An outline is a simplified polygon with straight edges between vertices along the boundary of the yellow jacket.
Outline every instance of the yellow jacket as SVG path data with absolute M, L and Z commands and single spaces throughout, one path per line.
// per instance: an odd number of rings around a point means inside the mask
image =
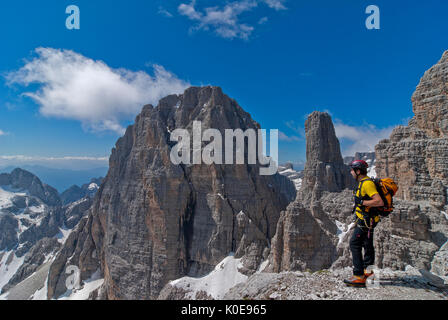
M 367 177 L 363 179 L 358 183 L 358 186 L 354 193 L 355 195 L 356 196 L 362 199 L 367 200 L 371 200 L 374 195 L 379 193 L 378 192 L 374 182 L 368 177 Z M 364 220 L 363 213 L 359 205 L 356 209 L 356 214 L 359 219 Z M 375 222 L 378 222 L 380 220 L 380 216 L 375 216 Z M 370 208 L 371 207 L 365 207 L 365 212 L 369 212 Z

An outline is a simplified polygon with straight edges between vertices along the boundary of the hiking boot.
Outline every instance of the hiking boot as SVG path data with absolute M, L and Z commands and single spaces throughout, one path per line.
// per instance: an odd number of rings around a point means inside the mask
M 352 278 L 344 280 L 344 283 L 349 286 L 358 287 L 365 287 L 366 285 L 366 276 L 358 276 L 354 275 Z
M 374 275 L 373 269 L 371 272 L 366 272 L 368 271 L 364 270 L 364 275 L 366 279 Z

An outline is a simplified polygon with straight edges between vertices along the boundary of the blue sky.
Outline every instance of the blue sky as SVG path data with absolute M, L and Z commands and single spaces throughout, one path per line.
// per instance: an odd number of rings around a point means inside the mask
M 186 85 L 219 85 L 266 129 L 277 128 L 283 133 L 280 143 L 280 161 L 299 162 L 305 160 L 305 142 L 303 136 L 305 116 L 315 110 L 330 112 L 336 125 L 345 155 L 354 150 L 371 148 L 381 138 L 388 135 L 393 126 L 406 123 L 412 115 L 411 96 L 424 72 L 438 61 L 448 47 L 447 2 L 443 0 L 410 1 L 258 0 L 239 0 L 227 1 L 211 0 L 129 1 L 77 0 L 64 1 L 36 0 L 0 2 L 0 29 L 2 48 L 0 64 L 0 166 L 15 162 L 64 163 L 64 157 L 69 166 L 77 166 L 76 161 L 91 162 L 93 167 L 105 163 L 123 127 L 131 123 L 144 103 L 153 103 L 161 95 Z M 110 83 L 124 91 L 135 106 L 128 108 L 119 103 L 113 106 L 100 99 L 102 87 L 89 77 L 90 72 L 98 72 L 101 79 L 118 75 L 130 78 L 127 83 L 116 79 Z M 74 68 L 63 69 L 75 60 L 84 66 L 92 64 L 92 68 L 78 74 L 74 85 L 87 79 L 79 88 L 61 85 L 64 75 L 53 75 Z M 371 4 L 377 5 L 381 11 L 381 30 L 367 30 L 365 8 Z M 78 5 L 81 13 L 81 30 L 67 30 L 65 8 L 70 5 Z M 93 101 L 83 101 L 77 93 L 89 91 Z M 52 102 L 55 95 L 68 95 L 56 107 Z M 24 75 L 24 66 L 34 66 L 33 72 Z M 23 93 L 29 93 L 41 98 L 40 102 Z M 87 108 L 81 113 L 76 108 L 82 104 Z M 114 92 L 109 93 L 110 101 L 115 101 Z M 45 51 L 36 52 L 36 48 L 50 48 Z M 63 86 L 59 91 L 54 92 L 54 86 Z M 38 91 L 47 88 L 46 95 Z

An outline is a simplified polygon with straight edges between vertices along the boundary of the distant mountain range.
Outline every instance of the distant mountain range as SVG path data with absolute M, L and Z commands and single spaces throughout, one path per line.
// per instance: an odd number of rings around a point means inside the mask
M 44 286 L 46 275 L 56 255 L 82 217 L 85 216 L 92 203 L 94 197 L 102 182 L 102 178 L 94 178 L 81 187 L 73 186 L 59 196 L 57 190 L 41 181 L 36 175 L 20 168 L 16 168 L 9 173 L 0 173 L 0 300 L 5 299 L 20 300 L 34 298 L 45 299 L 46 291 L 39 295 L 38 291 Z
M 57 169 L 42 166 L 32 165 L 20 165 L 20 168 L 31 172 L 37 176 L 46 184 L 50 185 L 55 188 L 56 188 L 60 194 L 74 185 L 81 186 L 93 178 L 102 177 L 106 176 L 108 169 L 107 167 L 102 167 L 85 170 L 79 170 Z M 9 173 L 17 167 L 11 166 L 0 168 L 0 173 Z

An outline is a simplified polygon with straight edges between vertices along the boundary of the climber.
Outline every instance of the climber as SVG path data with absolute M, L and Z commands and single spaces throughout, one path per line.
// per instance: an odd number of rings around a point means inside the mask
M 383 207 L 384 203 L 376 188 L 375 184 L 367 175 L 368 164 L 362 160 L 355 160 L 350 163 L 351 174 L 358 184 L 354 192 L 354 196 L 355 204 L 352 213 L 356 213 L 355 218 L 355 226 L 353 234 L 350 241 L 350 247 L 352 254 L 354 268 L 353 269 L 353 277 L 343 282 L 350 286 L 365 287 L 367 278 L 373 275 L 373 272 L 367 272 L 366 268 L 374 264 L 375 255 L 373 239 L 373 235 L 374 229 L 381 218 L 376 212 L 375 207 Z M 364 257 L 362 252 L 364 247 Z

